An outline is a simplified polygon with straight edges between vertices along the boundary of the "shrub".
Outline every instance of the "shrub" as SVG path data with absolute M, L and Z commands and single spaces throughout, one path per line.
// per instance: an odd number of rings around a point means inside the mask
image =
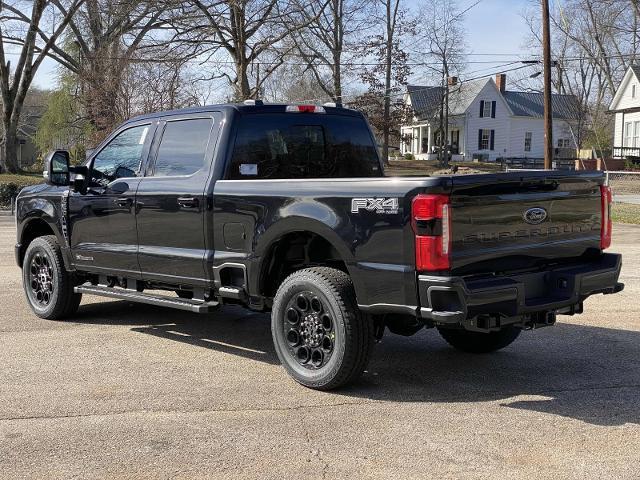
M 26 186 L 42 183 L 44 181 L 42 176 L 0 174 L 0 208 L 8 208 L 13 197 L 17 196 L 21 189 Z
M 404 155 L 404 159 L 407 160 L 415 160 L 415 158 L 413 154 L 411 153 L 405 153 Z

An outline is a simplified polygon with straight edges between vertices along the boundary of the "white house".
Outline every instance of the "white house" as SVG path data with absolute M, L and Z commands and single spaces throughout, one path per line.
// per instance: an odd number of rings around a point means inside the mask
M 640 157 L 640 65 L 636 65 L 628 68 L 623 79 L 621 84 L 616 92 L 609 108 L 610 112 L 615 113 L 615 125 L 613 143 L 613 154 L 614 158 L 636 158 Z
M 506 90 L 506 74 L 498 74 L 495 81 L 491 78 L 459 83 L 456 77 L 449 78 L 449 133 L 448 143 L 451 147 L 454 160 L 470 160 L 474 159 L 493 160 L 500 158 L 519 158 L 540 159 L 544 157 L 543 94 Z M 401 153 L 411 153 L 418 159 L 436 159 L 435 149 L 438 143 L 440 108 L 443 88 L 409 85 L 403 101 L 413 116 L 411 121 L 401 127 L 402 138 Z M 569 149 L 573 149 L 571 156 L 575 156 L 575 139 L 573 126 L 577 123 L 579 109 L 574 96 L 554 94 L 552 98 L 553 114 L 553 138 L 557 156 L 561 157 Z

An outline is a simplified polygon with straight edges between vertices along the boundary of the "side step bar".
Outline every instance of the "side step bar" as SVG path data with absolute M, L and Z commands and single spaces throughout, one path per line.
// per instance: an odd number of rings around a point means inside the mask
M 74 286 L 74 293 L 80 293 L 101 296 L 158 306 L 166 307 L 198 313 L 208 313 L 213 311 L 220 304 L 215 301 L 210 301 L 206 302 L 198 300 L 190 299 L 175 298 L 159 295 L 154 295 L 116 287 L 112 287 L 88 285 Z

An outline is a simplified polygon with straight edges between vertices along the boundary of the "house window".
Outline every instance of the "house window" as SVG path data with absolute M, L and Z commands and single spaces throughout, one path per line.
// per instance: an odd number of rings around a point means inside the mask
M 490 144 L 491 130 L 485 129 L 483 129 L 481 135 L 480 150 L 489 150 L 490 146 Z
M 635 99 L 636 97 L 636 84 L 633 84 L 631 90 L 631 95 L 632 99 Z
M 640 121 L 635 121 L 634 124 L 633 143 L 633 147 L 640 147 Z
M 632 123 L 628 121 L 625 125 L 624 131 L 625 131 L 623 146 L 626 147 L 631 147 L 631 131 Z
M 525 135 L 524 146 L 524 150 L 525 152 L 529 152 L 531 151 L 532 143 L 532 132 L 526 132 Z
M 492 106 L 493 102 L 488 100 L 484 100 L 481 115 L 481 117 L 486 118 L 490 118 L 492 115 Z
M 571 148 L 571 143 L 569 139 L 564 138 L 560 138 L 559 140 L 558 138 L 557 147 L 560 148 Z

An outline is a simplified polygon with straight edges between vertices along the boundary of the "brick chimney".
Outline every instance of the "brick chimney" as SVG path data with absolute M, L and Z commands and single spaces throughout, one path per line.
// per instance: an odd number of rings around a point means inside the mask
M 458 77 L 456 76 L 451 76 L 450 78 L 449 76 L 447 80 L 448 86 L 453 86 L 457 85 L 458 81 Z
M 502 73 L 496 75 L 496 77 L 495 82 L 497 86 L 501 93 L 504 93 L 506 89 L 506 74 Z

